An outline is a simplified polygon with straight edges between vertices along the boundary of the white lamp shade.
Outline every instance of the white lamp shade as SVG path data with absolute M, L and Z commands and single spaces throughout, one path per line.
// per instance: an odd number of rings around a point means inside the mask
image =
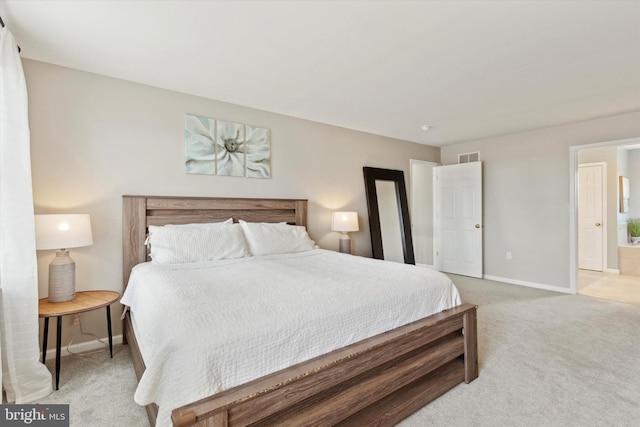
M 93 241 L 89 214 L 63 214 L 61 215 L 35 215 L 36 245 L 36 250 L 65 249 L 92 245 Z
M 357 212 L 334 212 L 332 220 L 331 230 L 334 231 L 346 232 L 357 231 L 359 230 Z

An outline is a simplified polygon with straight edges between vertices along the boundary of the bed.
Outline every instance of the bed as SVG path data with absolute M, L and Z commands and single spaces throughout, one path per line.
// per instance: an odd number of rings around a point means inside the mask
M 413 321 L 310 358 L 173 409 L 171 413 L 172 424 L 177 426 L 296 425 L 393 425 L 461 382 L 471 382 L 478 376 L 476 322 L 476 306 L 469 304 L 462 304 Z M 148 227 L 177 224 L 216 222 L 231 218 L 235 221 L 285 223 L 306 227 L 307 200 L 272 199 L 196 198 L 146 196 L 123 196 L 123 280 L 126 288 L 133 267 L 149 260 L 145 243 Z M 136 374 L 139 381 L 147 368 L 139 344 L 145 337 L 137 337 L 131 314 L 127 312 L 124 319 L 124 339 L 130 346 Z M 314 250 L 298 257 L 312 259 L 316 257 L 342 263 L 346 255 Z M 149 403 L 146 408 L 151 426 L 155 425 L 159 409 L 157 405 Z M 299 259 L 276 261 L 293 265 L 303 262 Z M 170 370 L 166 379 L 172 379 Z

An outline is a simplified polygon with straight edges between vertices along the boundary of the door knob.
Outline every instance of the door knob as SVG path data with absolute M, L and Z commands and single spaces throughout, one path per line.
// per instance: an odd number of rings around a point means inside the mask
M 600 227 L 601 225 L 602 224 L 598 222 L 596 223 L 595 224 L 596 227 Z
M 475 224 L 475 228 L 480 228 L 480 224 Z

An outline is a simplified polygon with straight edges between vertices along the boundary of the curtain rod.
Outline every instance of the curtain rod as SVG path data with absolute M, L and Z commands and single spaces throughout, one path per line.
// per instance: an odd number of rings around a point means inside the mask
M 5 24 L 0 15 L 0 24 L 3 29 L 5 26 Z M 19 45 L 17 45 L 18 51 L 20 54 L 21 50 L 21 49 Z

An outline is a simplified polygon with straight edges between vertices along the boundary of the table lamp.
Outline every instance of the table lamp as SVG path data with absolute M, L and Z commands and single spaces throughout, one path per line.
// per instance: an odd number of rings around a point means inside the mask
M 358 223 L 357 212 L 334 212 L 333 215 L 331 229 L 333 231 L 338 231 L 343 232 L 339 242 L 339 251 L 342 253 L 351 253 L 351 239 L 347 232 L 357 231 L 359 230 Z
M 35 215 L 36 245 L 36 250 L 44 250 L 57 249 L 56 256 L 49 266 L 49 281 L 48 302 L 54 302 L 69 301 L 75 299 L 75 261 L 70 257 L 67 249 L 92 245 L 93 241 L 91 229 L 90 218 L 89 214 L 62 214 L 60 215 Z

